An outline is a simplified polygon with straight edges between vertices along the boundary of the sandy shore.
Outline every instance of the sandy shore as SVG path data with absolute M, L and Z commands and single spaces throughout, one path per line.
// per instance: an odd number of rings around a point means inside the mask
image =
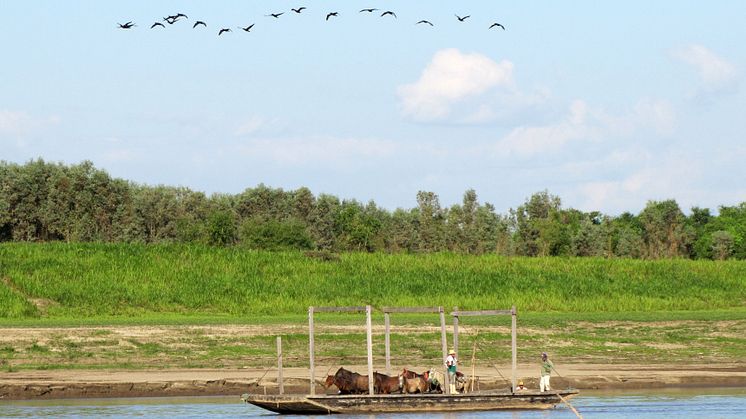
M 13 372 L 0 373 L 0 399 L 9 400 L 96 397 L 184 396 L 215 395 L 239 395 L 243 393 L 277 393 L 277 370 L 244 369 L 220 370 L 197 369 L 193 370 L 102 371 L 82 370 L 68 370 Z M 711 365 L 629 365 L 572 364 L 556 365 L 562 376 L 554 375 L 551 382 L 555 388 L 602 389 L 630 389 L 709 386 L 746 386 L 746 364 L 733 364 Z M 289 368 L 283 371 L 285 392 L 308 393 L 308 373 L 306 369 Z M 494 368 L 476 369 L 481 389 L 508 387 L 506 380 L 502 379 Z M 518 375 L 530 388 L 538 386 L 538 365 L 519 365 Z M 509 380 L 510 365 L 498 365 L 501 374 Z M 327 372 L 328 368 L 319 368 L 316 373 L 318 379 Z M 363 366 L 347 367 L 362 373 L 367 369 Z M 317 392 L 321 393 L 325 390 L 319 386 Z

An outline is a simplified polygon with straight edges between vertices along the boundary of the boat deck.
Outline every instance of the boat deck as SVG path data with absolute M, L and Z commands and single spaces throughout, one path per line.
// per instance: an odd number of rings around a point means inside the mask
M 290 414 L 376 413 L 387 413 L 455 411 L 519 410 L 524 409 L 548 409 L 578 394 L 578 390 L 544 391 L 522 391 L 517 393 L 503 392 L 475 392 L 464 394 L 447 395 L 443 394 L 404 394 L 370 395 L 245 395 L 241 398 L 246 402 L 277 413 Z

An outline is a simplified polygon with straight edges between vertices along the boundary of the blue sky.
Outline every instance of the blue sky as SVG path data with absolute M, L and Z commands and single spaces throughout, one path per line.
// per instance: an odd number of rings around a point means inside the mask
M 457 203 L 468 188 L 503 212 L 522 203 L 531 193 L 546 189 L 562 198 L 565 206 L 608 213 L 639 212 L 648 200 L 676 199 L 683 208 L 731 205 L 746 201 L 746 102 L 742 83 L 746 66 L 746 1 L 627 1 L 623 2 L 491 1 L 155 1 L 0 1 L 0 38 L 3 48 L 0 85 L 0 160 L 22 163 L 35 158 L 72 163 L 90 160 L 113 176 L 148 184 L 180 185 L 209 193 L 236 193 L 260 183 L 292 190 L 305 185 L 315 192 L 374 202 L 389 209 L 415 207 L 417 190 L 435 191 L 444 206 Z M 152 23 L 180 11 L 190 18 L 162 28 L 149 29 Z M 129 31 L 115 28 L 128 20 L 138 25 Z M 374 14 L 357 13 L 363 6 L 382 9 Z M 393 10 L 399 18 L 379 17 L 382 10 Z M 502 23 L 508 30 L 487 29 L 492 22 Z M 208 28 L 191 28 L 197 19 L 207 22 Z M 302 5 L 308 7 L 300 16 L 289 10 Z M 421 18 L 431 20 L 435 26 L 415 25 Z M 340 16 L 324 21 L 329 11 L 338 11 Z M 225 26 L 233 31 L 218 37 L 216 32 Z M 461 24 L 453 14 L 472 16 Z M 237 29 L 255 23 L 251 34 Z M 264 15 L 285 12 L 278 20 Z

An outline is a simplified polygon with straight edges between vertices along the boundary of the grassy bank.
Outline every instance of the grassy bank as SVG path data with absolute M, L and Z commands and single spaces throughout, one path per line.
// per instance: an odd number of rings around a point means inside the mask
M 150 325 L 146 326 L 112 325 L 77 327 L 40 327 L 3 329 L 4 336 L 0 340 L 0 371 L 71 369 L 241 368 L 246 366 L 264 368 L 275 365 L 276 336 L 282 336 L 284 365 L 288 367 L 308 366 L 307 320 L 301 318 L 295 323 L 253 325 L 243 324 Z M 570 363 L 627 364 L 650 365 L 663 364 L 720 366 L 740 363 L 746 354 L 746 315 L 734 313 L 726 320 L 712 320 L 723 316 L 700 313 L 701 320 L 633 321 L 622 320 L 586 321 L 579 317 L 556 322 L 539 321 L 531 315 L 520 317 L 518 324 L 518 357 L 520 363 L 535 363 L 541 351 L 548 351 L 559 365 Z M 440 330 L 434 317 L 395 316 L 392 323 L 391 350 L 394 365 L 440 365 L 441 359 Z M 343 326 L 335 319 L 321 319 L 316 323 L 315 350 L 318 365 L 363 365 L 366 361 L 366 337 L 361 316 L 355 316 L 358 327 Z M 465 369 L 471 365 L 471 357 L 474 353 L 480 366 L 488 366 L 492 363 L 507 364 L 510 359 L 510 333 L 509 320 L 493 318 L 491 324 L 479 324 L 465 318 L 460 327 L 460 354 Z M 380 367 L 384 362 L 383 319 L 377 319 L 373 342 L 375 364 Z M 449 326 L 449 347 L 452 339 Z
M 112 316 L 226 316 L 230 318 L 282 315 L 303 315 L 309 305 L 440 306 L 470 309 L 518 306 L 522 312 L 592 313 L 711 310 L 738 309 L 746 304 L 746 261 L 721 262 L 678 260 L 650 261 L 618 259 L 612 260 L 588 258 L 509 258 L 494 256 L 371 254 L 344 254 L 333 260 L 310 257 L 300 252 L 256 252 L 243 249 L 175 245 L 43 244 L 7 243 L 0 246 L 0 317 L 7 319 L 53 318 L 104 318 Z

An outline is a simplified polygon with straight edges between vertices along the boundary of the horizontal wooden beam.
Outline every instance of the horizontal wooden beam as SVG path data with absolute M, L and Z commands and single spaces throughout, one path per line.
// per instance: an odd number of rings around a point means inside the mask
M 314 312 L 354 312 L 352 313 L 359 312 L 366 312 L 366 306 L 351 306 L 349 307 L 313 307 Z
M 457 311 L 451 312 L 451 315 L 459 317 L 464 316 L 476 316 L 499 315 L 512 315 L 514 311 L 510 310 L 480 310 L 478 311 Z
M 440 307 L 384 307 L 380 309 L 385 313 L 438 313 L 443 309 Z

